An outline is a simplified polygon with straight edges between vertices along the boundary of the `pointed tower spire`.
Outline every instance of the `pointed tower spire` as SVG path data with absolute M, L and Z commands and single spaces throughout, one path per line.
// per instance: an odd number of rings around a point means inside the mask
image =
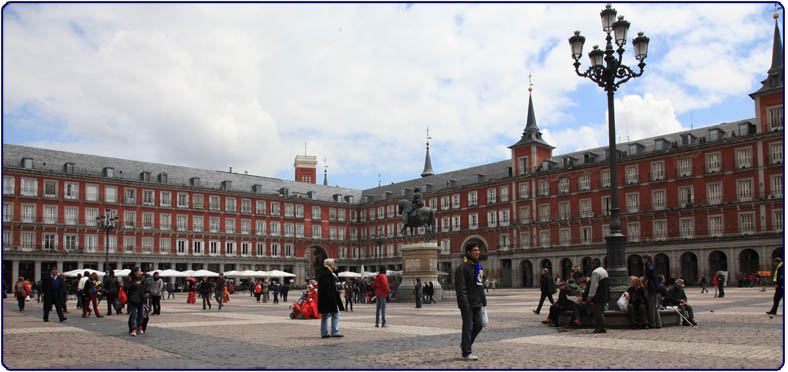
M 540 131 L 536 122 L 532 97 L 533 84 L 531 81 L 532 75 L 529 73 L 529 99 L 526 123 L 526 125 L 521 138 L 517 143 L 511 146 L 512 147 L 531 142 L 535 142 L 554 149 L 554 147 L 545 142 L 542 138 L 542 134 Z
M 783 69 L 784 63 L 783 44 L 778 25 L 779 13 L 775 12 L 773 16 L 775 20 L 772 54 L 772 59 L 770 68 L 767 73 L 768 75 L 766 79 L 762 83 L 762 87 L 757 91 L 749 95 L 753 98 L 778 89 L 782 89 L 784 85 L 784 74 Z
M 429 129 L 427 126 L 426 148 L 426 152 L 424 169 L 421 175 L 423 177 L 434 175 L 433 169 L 432 168 L 429 150 L 429 141 L 431 138 L 429 135 Z
M 324 158 L 324 180 L 323 184 L 327 186 L 327 161 L 325 157 Z
M 784 62 L 783 46 L 782 43 L 778 25 L 778 20 L 779 14 L 775 12 L 773 16 L 775 20 L 774 35 L 773 44 L 772 63 L 769 72 L 771 74 L 773 70 L 782 69 Z

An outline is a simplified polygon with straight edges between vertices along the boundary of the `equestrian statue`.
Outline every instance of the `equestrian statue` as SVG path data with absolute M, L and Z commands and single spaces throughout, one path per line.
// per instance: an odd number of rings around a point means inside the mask
M 425 227 L 425 241 L 430 241 L 434 236 L 436 232 L 436 228 L 435 212 L 432 208 L 424 206 L 421 192 L 419 188 L 415 188 L 412 201 L 404 199 L 398 201 L 398 214 L 402 215 L 404 224 L 402 231 L 403 233 L 409 226 L 411 235 L 414 236 L 414 229 L 421 227 Z

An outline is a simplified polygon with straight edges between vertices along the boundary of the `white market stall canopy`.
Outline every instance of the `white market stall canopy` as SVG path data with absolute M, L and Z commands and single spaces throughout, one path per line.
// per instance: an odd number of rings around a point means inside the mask
M 339 273 L 338 272 L 338 277 L 343 278 L 360 278 L 362 274 L 358 273 L 349 271 L 344 271 Z
M 270 277 L 277 278 L 294 277 L 297 275 L 278 270 L 271 270 L 273 271 L 267 272 L 267 276 Z
M 218 277 L 218 273 L 202 269 L 200 270 L 193 271 L 192 276 L 199 277 Z
M 75 277 L 79 274 L 83 274 L 84 272 L 88 272 L 91 276 L 94 272 L 95 273 L 99 276 L 103 276 L 106 274 L 103 272 L 91 269 L 77 269 L 62 273 L 67 277 Z

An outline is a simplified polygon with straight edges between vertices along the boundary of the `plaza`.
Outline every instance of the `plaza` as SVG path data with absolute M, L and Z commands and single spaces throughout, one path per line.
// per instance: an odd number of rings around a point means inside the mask
M 320 339 L 320 320 L 290 320 L 288 307 L 298 296 L 298 291 L 292 291 L 288 303 L 257 303 L 248 293 L 234 294 L 222 311 L 203 311 L 200 304 L 186 304 L 186 294 L 177 293 L 177 298 L 163 301 L 162 315 L 152 317 L 146 334 L 132 338 L 127 335 L 127 315 L 82 319 L 73 299 L 68 300 L 68 320 L 60 324 L 54 314 L 48 323 L 42 322 L 41 303 L 28 302 L 24 312 L 17 312 L 15 298 L 5 299 L 3 309 L 3 365 L 9 369 L 389 369 L 590 369 L 777 369 L 784 363 L 783 310 L 772 318 L 765 314 L 772 302 L 773 288 L 728 288 L 724 298 L 714 298 L 713 292 L 701 295 L 699 287 L 686 288 L 690 303 L 694 308 L 699 327 L 668 327 L 646 330 L 612 329 L 606 334 L 592 334 L 590 329 L 564 331 L 542 325 L 539 321 L 546 315 L 533 315 L 539 296 L 538 289 L 500 289 L 488 293 L 489 325 L 475 341 L 473 351 L 481 359 L 472 362 L 461 360 L 459 351 L 460 323 L 459 311 L 453 298 L 418 309 L 411 303 L 389 302 L 386 328 L 375 328 L 375 304 L 354 304 L 354 311 L 341 313 L 340 330 L 344 338 Z

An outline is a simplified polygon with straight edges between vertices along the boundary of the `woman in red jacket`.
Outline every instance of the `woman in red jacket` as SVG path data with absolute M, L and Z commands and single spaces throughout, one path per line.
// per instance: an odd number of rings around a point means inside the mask
M 373 288 L 375 292 L 376 300 L 376 320 L 375 327 L 379 327 L 379 320 L 382 316 L 382 327 L 386 327 L 386 320 L 385 316 L 386 310 L 386 301 L 388 296 L 391 291 L 389 285 L 386 275 L 386 267 L 381 267 L 378 274 L 375 278 L 373 284 Z

